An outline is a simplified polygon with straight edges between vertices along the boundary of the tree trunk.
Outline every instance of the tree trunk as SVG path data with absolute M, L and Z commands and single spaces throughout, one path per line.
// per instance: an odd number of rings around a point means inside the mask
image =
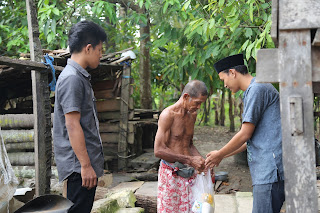
M 238 99 L 240 100 L 238 107 L 239 105 L 239 113 L 240 123 L 242 123 L 242 119 L 243 107 L 243 103 L 242 99 Z
M 222 91 L 221 99 L 220 110 L 220 124 L 221 126 L 225 126 L 225 105 L 224 107 L 225 101 L 225 88 L 223 88 Z
M 3 115 L 0 115 L 0 125 L 2 129 L 11 128 L 30 128 L 30 129 L 34 127 L 34 118 L 33 114 L 7 114 Z
M 0 125 L 2 129 L 33 129 L 34 127 L 34 115 L 32 114 L 3 114 L 5 115 L 0 115 Z M 53 112 L 51 115 L 51 120 L 53 120 Z
M 209 121 L 210 109 L 211 102 L 209 97 L 211 96 L 209 96 L 207 99 L 206 103 L 205 101 L 205 107 L 206 105 L 205 109 L 204 114 L 205 112 L 204 122 L 206 125 Z
M 237 106 L 238 102 L 238 98 L 235 97 L 234 100 L 233 104 L 234 106 L 234 117 L 238 116 L 239 115 L 238 110 L 238 106 L 237 108 L 238 104 Z
M 34 140 L 34 130 L 2 130 L 2 137 L 5 143 L 16 142 L 33 142 Z
M 5 145 L 7 152 L 22 151 L 31 150 L 29 151 L 34 151 L 34 142 L 20 142 L 22 143 L 18 142 L 20 143 L 6 143 Z
M 214 98 L 213 103 L 214 107 L 213 105 L 213 109 L 215 113 L 215 125 L 219 125 L 219 111 L 218 113 L 219 107 L 219 98 Z
M 232 93 L 229 89 L 228 95 L 229 107 L 229 111 L 230 127 L 230 132 L 234 132 L 235 130 L 235 123 L 234 119 L 233 106 L 233 102 Z
M 140 39 L 141 37 L 140 44 L 140 98 L 141 108 L 144 109 L 152 109 L 151 85 L 151 80 L 150 59 L 149 45 L 150 41 L 150 20 L 148 16 L 147 19 L 147 25 L 143 26 L 142 22 L 140 25 Z M 144 8 L 139 11 L 141 14 L 145 14 L 146 10 Z
M 8 155 L 11 165 L 16 166 L 34 166 L 35 164 L 35 159 L 34 152 L 17 152 L 15 153 L 8 153 Z

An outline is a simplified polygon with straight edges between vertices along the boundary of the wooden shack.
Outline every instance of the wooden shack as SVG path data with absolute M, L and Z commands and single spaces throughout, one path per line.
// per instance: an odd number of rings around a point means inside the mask
M 131 49 L 131 48 L 125 50 L 105 55 L 101 59 L 101 63 L 98 68 L 89 71 L 92 77 L 92 84 L 95 96 L 100 126 L 100 132 L 103 144 L 103 148 L 105 159 L 105 169 L 113 170 L 124 169 L 126 168 L 128 160 L 143 154 L 146 149 L 153 148 L 153 142 L 157 126 L 156 111 L 134 109 L 131 95 L 133 91 L 132 83 L 133 79 L 129 77 L 123 78 L 123 75 L 131 76 L 130 58 L 120 58 L 121 53 L 125 52 Z M 35 164 L 34 145 L 34 122 L 32 98 L 32 92 L 31 69 L 40 69 L 48 73 L 49 83 L 52 79 L 52 73 L 47 71 L 46 66 L 42 64 L 30 61 L 28 54 L 21 54 L 20 60 L 16 60 L 5 57 L 0 57 L 0 125 L 2 129 L 2 133 L 12 165 L 28 165 L 32 166 Z M 56 70 L 56 77 L 58 77 L 70 56 L 65 50 L 57 50 L 55 51 L 43 50 L 44 53 L 48 53 L 54 57 L 54 63 Z M 54 99 L 54 91 L 50 93 L 51 108 L 51 113 L 53 113 Z M 127 62 L 123 64 L 120 62 Z

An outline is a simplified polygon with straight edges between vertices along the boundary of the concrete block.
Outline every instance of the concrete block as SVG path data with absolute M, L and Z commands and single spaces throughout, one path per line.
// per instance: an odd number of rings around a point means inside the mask
M 250 192 L 237 192 L 235 197 L 236 197 L 237 208 L 238 212 L 245 213 L 251 213 L 252 211 L 253 204 L 253 200 L 252 193 Z
M 215 206 L 215 213 L 237 213 L 237 209 L 235 196 L 233 195 L 216 194 L 215 196 L 214 194 Z
M 139 207 L 135 207 L 137 208 L 121 208 L 115 213 L 144 213 L 144 209 Z

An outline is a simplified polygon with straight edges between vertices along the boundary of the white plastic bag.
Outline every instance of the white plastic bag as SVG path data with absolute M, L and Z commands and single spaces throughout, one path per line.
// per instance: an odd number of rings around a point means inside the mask
M 197 175 L 191 188 L 193 196 L 193 201 L 192 212 L 197 213 L 214 213 L 214 209 L 215 205 L 214 200 L 214 188 L 211 177 L 210 170 L 209 170 L 206 175 L 203 173 Z
M 0 213 L 10 212 L 9 211 L 9 202 L 12 198 L 15 192 L 16 188 L 18 184 L 18 181 L 14 173 L 14 171 L 10 163 L 5 147 L 1 132 L 1 126 L 0 128 Z

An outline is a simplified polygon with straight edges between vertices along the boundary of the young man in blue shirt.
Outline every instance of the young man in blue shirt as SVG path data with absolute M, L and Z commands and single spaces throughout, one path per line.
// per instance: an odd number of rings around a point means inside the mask
M 217 151 L 213 151 L 207 154 L 206 167 L 211 167 L 218 166 L 222 159 L 243 151 L 247 149 L 247 157 L 253 184 L 253 213 L 279 213 L 285 199 L 284 190 L 284 175 L 282 161 L 282 145 L 281 124 L 279 95 L 278 91 L 269 83 L 256 83 L 254 77 L 249 74 L 247 68 L 244 64 L 242 53 L 222 59 L 214 65 L 220 79 L 224 82 L 224 86 L 235 93 L 240 90 L 244 91 L 243 97 L 244 107 L 242 125 L 240 130 L 224 147 Z
M 69 32 L 68 40 L 71 56 L 65 68 L 59 76 L 56 87 L 55 96 L 54 118 L 53 129 L 53 136 L 55 159 L 58 171 L 60 181 L 67 180 L 67 198 L 71 200 L 74 204 L 69 210 L 69 212 L 82 213 L 90 213 L 93 204 L 97 182 L 97 178 L 103 175 L 104 162 L 101 139 L 99 133 L 99 126 L 92 87 L 90 82 L 91 76 L 86 70 L 88 67 L 94 69 L 99 65 L 102 54 L 102 44 L 106 39 L 106 34 L 102 28 L 96 24 L 90 21 L 83 21 L 74 25 Z

